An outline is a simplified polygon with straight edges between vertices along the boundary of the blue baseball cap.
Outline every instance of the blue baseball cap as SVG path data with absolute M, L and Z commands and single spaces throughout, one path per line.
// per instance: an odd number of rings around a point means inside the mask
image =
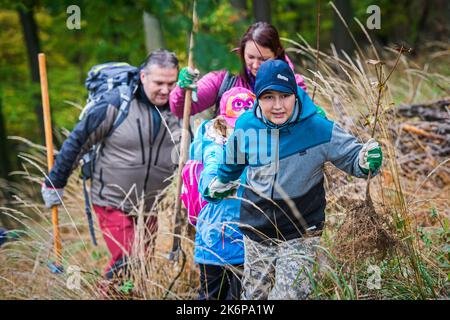
M 261 94 L 268 90 L 272 90 L 287 93 L 293 94 L 297 95 L 297 85 L 293 71 L 290 67 L 285 61 L 276 59 L 277 60 L 269 60 L 261 64 L 256 75 L 255 88 L 256 97 L 259 98 Z

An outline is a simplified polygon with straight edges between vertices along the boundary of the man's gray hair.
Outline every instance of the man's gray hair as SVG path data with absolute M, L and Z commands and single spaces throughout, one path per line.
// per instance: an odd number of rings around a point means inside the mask
M 156 65 L 162 68 L 177 68 L 178 70 L 178 60 L 175 54 L 175 53 L 169 51 L 164 49 L 157 49 L 150 53 L 148 57 L 146 59 L 143 65 L 142 69 L 146 69 L 148 72 L 151 65 Z

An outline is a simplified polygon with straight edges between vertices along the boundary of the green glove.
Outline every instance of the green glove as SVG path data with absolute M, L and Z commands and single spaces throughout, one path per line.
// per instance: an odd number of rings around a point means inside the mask
M 226 198 L 236 192 L 236 190 L 239 186 L 239 180 L 227 182 L 225 183 L 221 182 L 216 176 L 210 183 L 207 188 L 205 192 L 206 197 L 223 200 L 222 199 Z
M 197 102 L 197 82 L 200 74 L 198 69 L 194 70 L 188 67 L 185 67 L 180 70 L 177 84 L 180 88 L 184 89 L 188 89 L 193 91 L 193 97 L 192 97 L 194 102 Z
M 222 192 L 216 192 L 212 193 L 208 186 L 208 188 L 206 190 L 206 195 L 207 197 L 219 200 L 222 200 L 228 197 L 233 194 L 236 190 L 234 189 L 229 190 Z
M 365 143 L 363 147 L 359 153 L 359 166 L 362 172 L 367 175 L 369 174 L 369 169 L 371 173 L 376 172 L 381 167 L 382 163 L 383 156 L 380 144 L 372 138 L 367 142 Z
M 325 110 L 321 107 L 316 105 L 317 111 L 317 113 L 321 116 L 326 119 L 327 118 Z

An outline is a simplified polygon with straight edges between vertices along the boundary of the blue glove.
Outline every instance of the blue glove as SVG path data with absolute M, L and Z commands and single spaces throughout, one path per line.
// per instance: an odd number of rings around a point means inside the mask
M 42 197 L 47 208 L 50 208 L 56 205 L 60 205 L 62 203 L 62 199 L 64 191 L 64 189 L 55 188 L 47 187 L 44 182 L 41 187 L 41 191 Z

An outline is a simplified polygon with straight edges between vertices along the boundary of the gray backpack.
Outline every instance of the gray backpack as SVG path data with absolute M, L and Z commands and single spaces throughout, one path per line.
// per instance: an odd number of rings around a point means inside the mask
M 88 96 L 87 103 L 81 114 L 79 119 L 82 120 L 87 112 L 97 104 L 107 92 L 117 88 L 120 95 L 120 103 L 118 116 L 115 120 L 112 130 L 122 123 L 128 114 L 128 109 L 129 103 L 138 86 L 139 80 L 139 68 L 132 66 L 127 63 L 119 62 L 111 62 L 93 66 L 88 73 L 88 76 L 85 82 L 85 86 L 88 91 Z

